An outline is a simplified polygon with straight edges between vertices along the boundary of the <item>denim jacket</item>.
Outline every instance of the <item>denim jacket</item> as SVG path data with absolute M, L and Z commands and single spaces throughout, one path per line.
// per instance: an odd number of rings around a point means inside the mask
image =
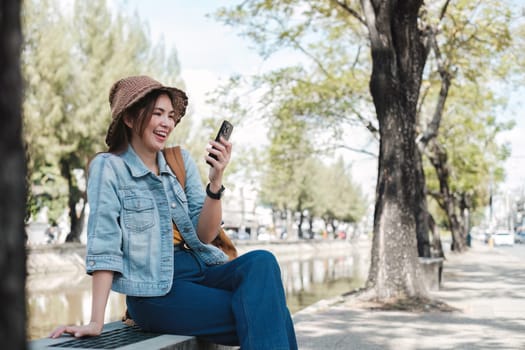
M 167 293 L 171 290 L 173 275 L 173 238 L 172 221 L 175 222 L 183 238 L 193 251 L 208 265 L 221 264 L 229 259 L 221 250 L 212 245 L 201 242 L 196 233 L 196 229 L 205 196 L 197 167 L 187 151 L 182 151 L 186 173 L 186 182 L 184 190 L 167 164 L 162 152 L 158 152 L 157 159 L 160 176 L 155 175 L 148 169 L 130 146 L 124 153 L 117 155 L 106 153 L 98 154 L 92 161 L 90 165 L 87 191 L 90 208 L 87 231 L 87 244 L 86 267 L 88 275 L 98 270 L 109 270 L 114 272 L 112 287 L 114 291 L 132 296 L 159 296 Z

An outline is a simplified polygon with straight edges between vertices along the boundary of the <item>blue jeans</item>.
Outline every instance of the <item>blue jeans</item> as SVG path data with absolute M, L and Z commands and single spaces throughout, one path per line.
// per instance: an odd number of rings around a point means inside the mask
M 292 320 L 287 307 L 278 264 L 272 253 L 261 250 L 249 252 L 225 264 L 207 267 L 192 251 L 176 248 L 174 254 L 174 276 L 172 289 L 168 294 L 158 297 L 126 297 L 129 314 L 142 329 L 153 332 L 197 336 L 217 344 L 230 345 L 240 345 L 243 350 L 267 349 L 298 349 Z

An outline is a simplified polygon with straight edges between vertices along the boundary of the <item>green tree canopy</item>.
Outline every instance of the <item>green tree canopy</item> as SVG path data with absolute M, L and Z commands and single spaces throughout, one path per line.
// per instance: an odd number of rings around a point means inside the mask
M 25 1 L 23 12 L 24 32 L 25 41 L 22 54 L 23 72 L 25 80 L 24 113 L 25 136 L 29 161 L 30 181 L 36 188 L 37 202 L 36 211 L 44 206 L 51 207 L 50 220 L 56 220 L 65 207 L 69 207 L 71 223 L 72 240 L 77 240 L 83 225 L 83 211 L 86 201 L 84 187 L 85 177 L 75 169 L 86 170 L 90 158 L 97 152 L 106 150 L 104 139 L 111 118 L 107 95 L 111 84 L 123 76 L 148 74 L 167 84 L 174 84 L 183 88 L 176 51 L 167 52 L 162 41 L 154 45 L 151 41 L 147 27 L 137 15 L 130 16 L 124 11 L 111 11 L 105 0 L 77 1 L 67 4 L 57 0 Z M 184 130 L 178 131 L 178 137 L 184 139 Z M 78 214 L 78 203 L 82 208 Z
M 420 239 L 419 231 L 429 231 L 420 223 L 426 220 L 425 182 L 420 151 L 413 146 L 419 140 L 422 149 L 435 158 L 430 151 L 448 148 L 438 142 L 449 142 L 447 138 L 436 139 L 443 125 L 454 129 L 454 122 L 465 121 L 451 117 L 450 123 L 442 122 L 455 108 L 445 107 L 450 88 L 451 96 L 471 84 L 496 95 L 497 82 L 502 83 L 509 73 L 508 59 L 511 51 L 509 25 L 511 18 L 508 4 L 501 1 L 479 2 L 467 0 L 424 4 L 420 1 L 316 1 L 273 1 L 251 0 L 221 10 L 216 14 L 220 20 L 239 29 L 241 33 L 251 39 L 264 57 L 284 49 L 292 49 L 305 54 L 310 64 L 280 69 L 255 78 L 253 86 L 263 89 L 262 108 L 278 109 L 275 105 L 292 107 L 293 114 L 315 122 L 304 125 L 316 125 L 337 144 L 348 144 L 352 141 L 344 136 L 345 124 L 359 123 L 375 134 L 379 129 L 379 174 L 376 205 L 374 246 L 379 255 L 372 262 L 370 285 L 374 285 L 376 293 L 383 296 L 400 292 L 410 294 L 417 293 L 418 288 L 416 280 L 403 281 L 400 275 L 414 276 L 410 230 L 415 227 Z M 504 151 L 495 143 L 486 158 L 498 163 Z M 470 134 L 479 138 L 476 142 L 484 143 L 484 135 L 501 129 L 489 123 L 483 132 Z M 392 273 L 387 262 L 393 258 L 405 270 Z M 465 98 L 477 98 L 483 95 L 462 94 L 463 105 L 469 105 Z M 491 109 L 500 102 L 495 98 L 483 107 Z M 485 120 L 493 111 L 484 110 L 478 119 Z M 448 185 L 439 189 L 447 192 L 449 179 L 441 181 Z M 319 142 L 312 145 L 315 150 L 326 142 Z M 432 147 L 424 149 L 432 139 Z M 276 113 L 265 113 L 268 118 Z M 311 129 L 305 128 L 305 137 Z

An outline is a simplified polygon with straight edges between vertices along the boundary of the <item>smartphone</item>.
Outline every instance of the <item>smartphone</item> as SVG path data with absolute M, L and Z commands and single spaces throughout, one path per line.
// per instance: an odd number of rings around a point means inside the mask
M 219 141 L 221 136 L 228 141 L 230 137 L 233 130 L 233 125 L 229 122 L 226 120 L 224 120 L 221 125 L 217 134 L 215 138 L 215 141 Z M 217 159 L 216 155 L 209 153 L 209 156 L 215 159 Z M 207 165 L 208 163 L 210 166 L 214 166 L 209 162 L 207 160 Z

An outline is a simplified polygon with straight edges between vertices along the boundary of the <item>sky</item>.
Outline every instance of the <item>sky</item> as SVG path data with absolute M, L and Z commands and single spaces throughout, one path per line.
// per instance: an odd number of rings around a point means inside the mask
M 260 58 L 255 50 L 251 49 L 248 41 L 241 38 L 232 28 L 224 26 L 216 20 L 207 16 L 220 7 L 234 4 L 239 1 L 209 0 L 190 1 L 172 0 L 153 0 L 149 1 L 133 0 L 120 0 L 130 11 L 138 10 L 139 17 L 148 22 L 151 35 L 155 40 L 164 40 L 166 48 L 176 48 L 181 66 L 182 75 L 190 101 L 190 105 L 193 112 L 192 116 L 197 118 L 210 117 L 214 109 L 206 103 L 207 95 L 235 74 L 252 75 L 289 63 L 295 63 L 299 56 L 289 55 L 281 55 L 266 61 Z M 262 124 L 256 122 L 249 125 L 243 125 L 243 132 L 239 130 L 237 125 L 231 141 L 243 142 L 248 139 L 253 143 L 263 143 L 267 141 L 263 134 L 259 131 L 264 128 Z
M 228 27 L 208 16 L 220 7 L 234 5 L 240 2 L 239 0 L 199 0 L 195 1 L 171 0 L 117 0 L 130 12 L 137 11 L 141 19 L 148 23 L 151 35 L 154 40 L 163 39 L 167 47 L 176 47 L 183 77 L 193 110 L 195 116 L 209 116 L 213 109 L 206 104 L 206 95 L 234 74 L 253 74 L 294 63 L 302 59 L 297 53 L 285 52 L 265 61 L 255 51 L 248 40 L 239 36 L 235 28 Z M 515 119 L 517 125 L 512 131 L 506 132 L 498 137 L 499 142 L 508 142 L 512 149 L 512 154 L 505 164 L 507 178 L 501 189 L 508 192 L 524 191 L 525 183 L 525 121 L 523 116 L 525 107 L 520 98 L 525 92 L 525 87 L 520 91 L 505 91 L 510 97 L 509 107 L 498 116 L 503 120 Z M 375 186 L 376 162 L 369 158 L 354 154 L 349 156 L 352 166 L 354 180 L 363 186 L 366 194 L 372 194 Z M 262 143 L 267 142 L 261 130 L 263 126 L 256 123 L 242 126 L 243 130 L 235 130 L 231 140 L 235 143 Z

